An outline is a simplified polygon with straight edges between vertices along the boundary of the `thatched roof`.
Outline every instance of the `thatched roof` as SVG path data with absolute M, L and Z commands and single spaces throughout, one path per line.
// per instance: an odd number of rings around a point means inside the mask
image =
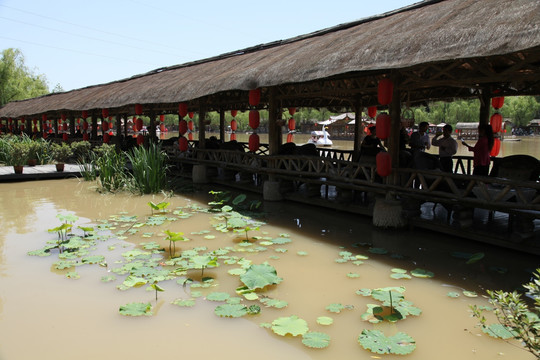
M 412 102 L 430 99 L 475 96 L 478 89 L 499 88 L 502 95 L 540 94 L 540 1 L 522 0 L 432 0 L 418 3 L 395 11 L 290 39 L 262 45 L 195 62 L 160 69 L 127 79 L 66 92 L 50 94 L 39 98 L 9 103 L 0 110 L 0 117 L 36 116 L 45 112 L 56 116 L 61 112 L 79 116 L 81 111 L 109 108 L 111 113 L 133 113 L 134 104 L 143 104 L 146 113 L 150 108 L 157 113 L 169 112 L 176 113 L 179 102 L 189 102 L 190 111 L 203 106 L 209 110 L 226 109 L 245 109 L 247 105 L 247 90 L 259 87 L 263 89 L 263 104 L 267 99 L 269 87 L 277 87 L 277 96 L 282 106 L 323 106 L 350 109 L 354 104 L 375 105 L 377 80 L 384 75 L 397 76 L 399 88 L 404 91 L 403 100 L 408 97 Z

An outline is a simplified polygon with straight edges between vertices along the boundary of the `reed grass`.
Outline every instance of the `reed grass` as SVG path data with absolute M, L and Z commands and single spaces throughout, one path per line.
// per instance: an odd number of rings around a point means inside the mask
M 167 171 L 167 156 L 159 144 L 152 143 L 147 147 L 142 146 L 134 148 L 126 154 L 132 166 L 132 191 L 144 194 L 158 193 L 165 188 L 167 181 L 166 173 Z

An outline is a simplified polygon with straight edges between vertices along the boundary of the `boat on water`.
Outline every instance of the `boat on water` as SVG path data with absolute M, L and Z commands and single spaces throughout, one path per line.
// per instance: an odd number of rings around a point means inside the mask
M 323 124 L 322 130 L 320 131 L 312 131 L 311 133 L 311 137 L 308 141 L 308 143 L 314 144 L 317 146 L 332 146 L 333 144 L 329 137 L 328 133 Z

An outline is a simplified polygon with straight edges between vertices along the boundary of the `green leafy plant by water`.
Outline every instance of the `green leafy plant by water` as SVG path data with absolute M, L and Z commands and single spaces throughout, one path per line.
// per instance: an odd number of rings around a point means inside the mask
M 134 185 L 134 190 L 144 194 L 158 193 L 165 188 L 167 181 L 167 161 L 168 157 L 159 144 L 151 143 L 148 147 L 142 146 L 136 147 L 126 154 L 128 159 L 132 166 L 132 177 Z

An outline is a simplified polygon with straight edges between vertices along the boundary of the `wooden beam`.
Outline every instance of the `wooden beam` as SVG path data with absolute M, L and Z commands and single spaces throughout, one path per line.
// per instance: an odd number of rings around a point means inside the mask
M 201 149 L 205 149 L 205 129 L 206 107 L 202 99 L 201 99 L 199 103 L 199 148 Z

